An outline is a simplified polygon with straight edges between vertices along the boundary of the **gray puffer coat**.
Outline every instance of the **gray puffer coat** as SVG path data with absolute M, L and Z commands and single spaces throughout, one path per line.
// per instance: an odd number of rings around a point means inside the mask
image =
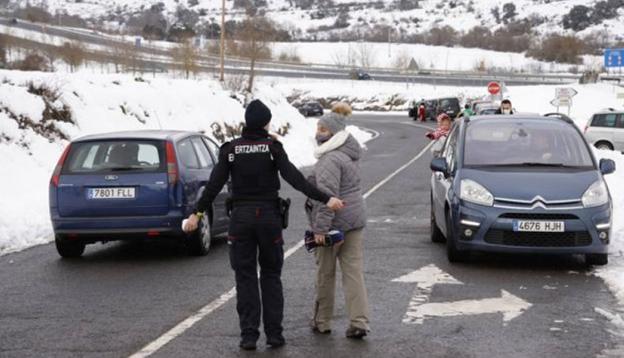
M 318 187 L 321 191 L 341 199 L 345 202 L 345 208 L 335 213 L 322 203 L 308 199 L 306 208 L 312 231 L 318 234 L 324 234 L 336 229 L 345 232 L 363 228 L 366 224 L 366 209 L 361 189 L 361 180 L 359 162 L 363 151 L 354 136 L 350 135 L 341 146 L 322 155 L 314 167 L 314 174 L 309 178 L 310 182 Z

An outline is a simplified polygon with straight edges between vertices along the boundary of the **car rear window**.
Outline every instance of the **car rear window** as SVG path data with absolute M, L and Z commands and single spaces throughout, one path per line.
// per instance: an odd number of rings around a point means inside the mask
M 157 172 L 166 171 L 166 163 L 164 151 L 164 146 L 162 141 L 139 140 L 116 140 L 112 141 L 94 141 L 73 143 L 67 161 L 63 168 L 63 173 L 68 174 L 84 174 L 114 172 Z
M 463 165 L 469 167 L 474 166 L 545 165 L 590 168 L 594 165 L 591 155 L 580 133 L 570 125 L 557 120 L 519 120 L 515 121 L 489 120 L 471 122 L 466 130 Z

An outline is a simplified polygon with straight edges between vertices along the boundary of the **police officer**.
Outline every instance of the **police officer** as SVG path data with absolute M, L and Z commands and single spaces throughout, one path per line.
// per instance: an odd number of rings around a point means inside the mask
M 290 161 L 280 142 L 269 136 L 268 129 L 272 116 L 270 111 L 260 100 L 254 100 L 248 105 L 245 115 L 246 125 L 242 132 L 242 137 L 225 144 L 220 148 L 219 159 L 193 213 L 187 220 L 184 231 L 191 232 L 197 229 L 201 215 L 211 207 L 213 201 L 231 175 L 233 208 L 228 240 L 230 247 L 230 261 L 236 277 L 237 307 L 241 332 L 240 348 L 254 351 L 258 339 L 261 310 L 268 345 L 275 348 L 283 346 L 285 342 L 282 332 L 283 306 L 283 293 L 281 279 L 283 260 L 282 218 L 280 213 L 278 192 L 280 188 L 278 173 L 296 189 L 311 198 L 326 203 L 333 211 L 343 208 L 342 200 L 331 198 L 310 184 Z M 260 279 L 261 297 L 258 289 L 257 260 L 260 265 Z

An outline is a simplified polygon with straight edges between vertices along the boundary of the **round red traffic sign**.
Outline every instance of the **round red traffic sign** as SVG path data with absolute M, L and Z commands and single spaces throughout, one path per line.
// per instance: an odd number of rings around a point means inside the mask
M 487 87 L 488 91 L 490 94 L 495 95 L 499 93 L 501 89 L 501 87 L 499 83 L 497 82 L 490 82 Z

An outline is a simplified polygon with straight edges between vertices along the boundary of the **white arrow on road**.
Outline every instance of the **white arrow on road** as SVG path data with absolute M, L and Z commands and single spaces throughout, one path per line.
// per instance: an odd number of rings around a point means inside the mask
M 437 284 L 452 284 L 459 285 L 464 284 L 432 264 L 393 280 L 393 282 L 416 283 L 417 287 L 415 291 L 403 320 L 407 324 L 422 324 L 427 317 L 449 317 L 467 315 L 474 315 L 490 313 L 503 313 L 503 324 L 519 316 L 532 306 L 530 303 L 504 290 L 501 290 L 501 297 L 472 300 L 467 300 L 451 302 L 431 303 L 429 301 L 433 286 Z

